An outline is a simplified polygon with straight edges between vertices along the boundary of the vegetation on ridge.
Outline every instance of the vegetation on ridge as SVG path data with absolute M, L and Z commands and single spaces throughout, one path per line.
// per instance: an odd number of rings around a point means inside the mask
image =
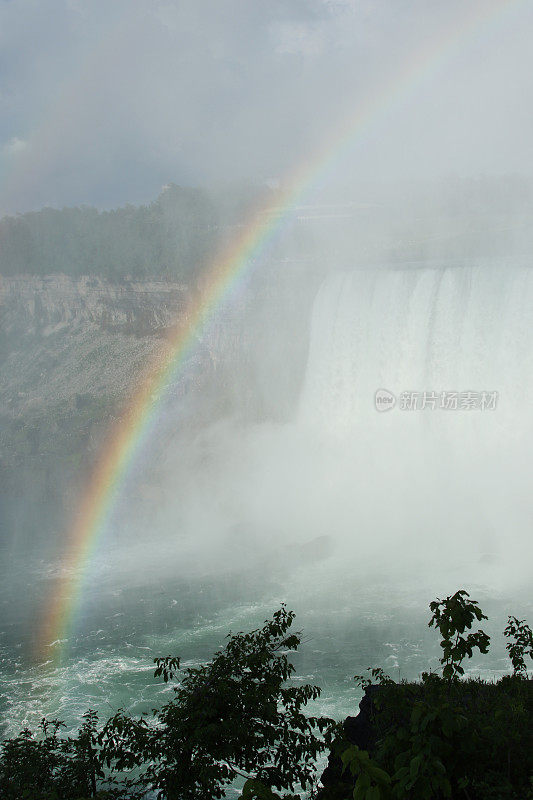
M 99 212 L 96 208 L 86 207 L 56 209 L 50 208 L 0 219 L 0 271 L 5 275 L 28 274 L 43 275 L 59 273 L 75 276 L 92 274 L 110 278 L 124 276 L 140 277 L 155 276 L 186 280 L 201 269 L 215 246 L 218 211 L 211 199 L 200 189 L 181 187 L 171 184 L 149 205 L 137 207 L 130 205 L 111 211 Z

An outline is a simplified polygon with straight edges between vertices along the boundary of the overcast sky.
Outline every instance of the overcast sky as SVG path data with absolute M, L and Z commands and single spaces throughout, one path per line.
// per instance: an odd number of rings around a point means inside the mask
M 383 98 L 379 113 L 371 114 L 363 133 L 352 132 L 350 148 L 340 153 L 330 180 L 396 180 L 509 172 L 533 174 L 533 2 L 527 0 L 213 0 L 0 0 L 0 214 L 48 206 L 92 204 L 102 207 L 150 200 L 168 182 L 208 186 L 236 180 L 280 182 L 314 152 L 334 152 L 340 131 L 372 97 Z M 411 63 L 409 78 L 401 78 Z

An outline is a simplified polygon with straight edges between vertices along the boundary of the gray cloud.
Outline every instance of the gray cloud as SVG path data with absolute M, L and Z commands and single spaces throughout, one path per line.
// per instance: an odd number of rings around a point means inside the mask
M 14 0 L 0 4 L 0 167 L 2 179 L 0 211 L 13 212 L 42 206 L 87 203 L 103 206 L 147 200 L 167 181 L 209 185 L 221 181 L 282 179 L 308 152 L 334 142 L 337 132 L 382 85 L 396 79 L 421 48 L 437 53 L 454 29 L 465 34 L 431 70 L 420 66 L 414 89 L 380 116 L 349 152 L 338 169 L 343 181 L 404 179 L 440 175 L 533 170 L 530 142 L 533 138 L 531 28 L 533 9 L 523 3 L 399 0 L 205 0 L 119 0 L 115 3 L 48 0 Z M 470 15 L 478 11 L 479 20 L 468 29 Z

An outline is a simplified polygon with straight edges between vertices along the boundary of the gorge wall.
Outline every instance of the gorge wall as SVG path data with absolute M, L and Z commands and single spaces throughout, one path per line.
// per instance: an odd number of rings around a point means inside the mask
M 75 278 L 64 275 L 30 276 L 2 277 L 0 284 L 0 356 L 2 363 L 2 380 L 0 386 L 0 467 L 3 491 L 0 516 L 0 545 L 17 540 L 23 550 L 27 539 L 36 537 L 37 527 L 45 539 L 60 527 L 107 434 L 132 390 L 163 346 L 165 333 L 186 309 L 190 289 L 182 283 L 158 280 L 138 281 L 124 279 L 112 282 L 93 275 Z M 222 358 L 235 356 L 237 316 L 241 315 L 243 303 L 236 303 L 194 350 L 185 379 L 174 389 L 183 395 L 214 380 Z
M 76 278 L 60 274 L 43 276 L 19 275 L 0 279 L 0 356 L 2 363 L 2 381 L 0 385 L 0 468 L 4 493 L 0 521 L 0 545 L 17 540 L 21 551 L 28 552 L 27 539 L 34 539 L 37 527 L 46 540 L 61 527 L 106 438 L 128 397 L 163 346 L 166 331 L 185 313 L 192 290 L 186 284 L 167 280 L 109 280 L 93 275 Z M 318 279 L 303 281 L 288 270 L 286 262 L 268 262 L 252 279 L 242 281 L 225 304 L 218 308 L 204 332 L 198 332 L 196 343 L 170 392 L 172 406 L 166 416 L 170 430 L 198 428 L 229 415 L 247 420 L 288 419 L 297 403 L 306 362 L 309 316 Z M 299 280 L 299 305 L 295 309 L 293 280 Z

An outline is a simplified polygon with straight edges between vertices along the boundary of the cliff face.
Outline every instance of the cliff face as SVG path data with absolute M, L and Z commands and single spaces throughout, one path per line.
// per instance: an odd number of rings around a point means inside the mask
M 93 275 L 77 278 L 59 274 L 44 276 L 25 275 L 0 278 L 0 356 L 2 363 L 2 380 L 0 384 L 0 414 L 15 417 L 51 407 L 59 403 L 74 403 L 87 396 L 120 400 L 135 386 L 162 346 L 165 333 L 186 311 L 192 290 L 182 283 L 158 280 L 140 281 L 123 279 L 111 282 Z M 307 311 L 299 313 L 288 300 L 291 296 L 280 284 L 286 279 L 280 267 L 279 273 L 266 271 L 252 284 L 240 288 L 231 301 L 218 309 L 205 332 L 200 332 L 195 346 L 191 351 L 191 368 L 186 370 L 186 382 L 202 386 L 206 380 L 217 384 L 211 394 L 241 408 L 249 404 L 246 397 L 257 395 L 255 406 L 259 413 L 263 412 L 262 398 L 266 398 L 266 413 L 275 408 L 285 382 L 291 385 L 285 394 L 293 398 L 297 390 L 293 358 L 287 357 L 294 349 L 300 363 L 304 363 L 307 332 Z M 305 308 L 309 307 L 315 284 L 308 280 L 300 292 Z M 296 320 L 295 325 L 283 333 L 288 320 Z M 188 391 L 187 385 L 179 385 L 178 394 Z
M 5 413 L 17 415 L 26 411 L 87 395 L 119 397 L 124 394 L 161 345 L 161 338 L 164 332 L 182 312 L 187 302 L 188 289 L 180 284 L 155 281 L 110 283 L 92 276 L 74 279 L 61 274 L 43 277 L 21 276 L 2 279 L 0 290 L 3 378 L 0 390 L 0 409 Z
M 2 278 L 0 284 L 0 304 L 3 332 L 9 335 L 24 336 L 33 335 L 48 336 L 68 325 L 92 325 L 103 330 L 141 336 L 156 334 L 169 326 L 184 307 L 188 294 L 188 289 L 184 284 L 160 281 L 123 281 L 119 283 L 111 283 L 95 276 L 86 276 L 75 279 L 65 275 L 35 276 L 29 275 Z
M 111 283 L 93 276 L 76 279 L 61 275 L 39 277 L 26 275 L 0 279 L 0 474 L 3 494 L 0 510 L 0 546 L 11 538 L 24 542 L 27 536 L 34 546 L 39 536 L 46 542 L 54 531 L 63 529 L 79 483 L 83 481 L 123 405 L 164 345 L 164 333 L 185 313 L 190 291 L 182 284 L 159 281 L 123 281 Z M 196 386 L 201 397 L 203 384 L 213 379 L 218 364 L 235 334 L 228 319 L 200 341 L 192 354 L 186 373 L 173 390 L 172 397 L 178 400 Z
M 78 492 L 126 402 L 165 345 L 165 332 L 186 312 L 190 290 L 184 284 L 159 281 L 106 281 L 94 276 L 72 278 L 64 275 L 28 276 L 0 278 L 0 478 L 5 491 L 0 506 L 0 546 L 13 536 L 26 554 L 25 540 L 35 543 L 37 529 L 46 546 L 57 531 L 63 530 Z M 298 395 L 306 355 L 308 312 L 314 288 L 312 281 L 304 283 L 299 295 L 301 302 L 296 310 L 285 277 L 285 263 L 276 270 L 264 271 L 254 284 L 241 285 L 228 302 L 220 304 L 205 330 L 199 332 L 185 364 L 167 392 L 165 422 L 173 430 L 190 430 L 228 415 L 247 420 L 288 419 Z

